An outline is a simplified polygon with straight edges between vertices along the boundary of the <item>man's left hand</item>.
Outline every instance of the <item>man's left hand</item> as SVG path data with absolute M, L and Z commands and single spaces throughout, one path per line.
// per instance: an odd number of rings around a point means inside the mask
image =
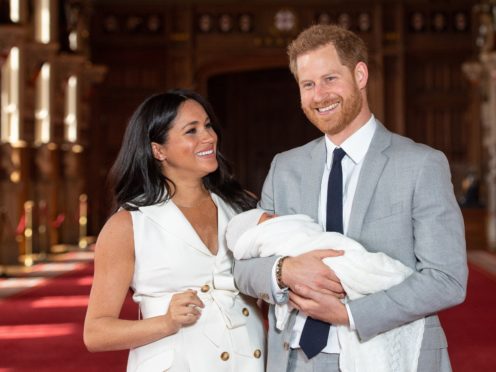
M 349 322 L 348 313 L 344 304 L 334 296 L 314 290 L 307 286 L 303 285 L 296 285 L 294 289 L 289 292 L 290 304 L 295 308 L 309 316 L 332 324 L 349 326 Z

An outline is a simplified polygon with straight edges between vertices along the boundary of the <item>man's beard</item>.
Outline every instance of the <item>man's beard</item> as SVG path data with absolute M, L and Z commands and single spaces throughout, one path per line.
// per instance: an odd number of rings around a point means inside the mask
M 363 101 L 358 88 L 355 88 L 354 92 L 349 97 L 346 101 L 342 99 L 341 100 L 342 107 L 338 117 L 332 117 L 328 119 L 321 117 L 315 112 L 315 108 L 304 107 L 303 110 L 309 121 L 314 125 L 322 132 L 329 135 L 335 135 L 341 132 L 350 125 L 353 120 L 357 117 L 362 108 Z M 319 104 L 319 107 L 326 107 L 332 104 L 334 101 L 329 99 Z

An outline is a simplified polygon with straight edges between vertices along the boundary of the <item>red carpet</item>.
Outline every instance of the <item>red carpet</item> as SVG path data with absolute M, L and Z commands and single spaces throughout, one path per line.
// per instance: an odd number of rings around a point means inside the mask
M 474 265 L 469 265 L 470 270 L 469 275 L 467 298 L 462 305 L 445 311 L 440 314 L 441 321 L 447 335 L 449 347 L 449 352 L 454 372 L 489 372 L 496 371 L 496 276 L 490 274 Z
M 0 372 L 15 371 L 125 371 L 127 359 L 127 351 L 103 353 L 89 353 L 84 346 L 82 338 L 83 325 L 91 284 L 93 266 L 89 263 L 86 267 L 50 280 L 45 284 L 5 299 L 0 299 Z M 123 312 L 124 317 L 131 319 L 137 317 L 137 308 L 132 302 L 128 301 Z
M 118 352 L 92 353 L 87 352 L 82 341 L 82 329 L 91 281 L 92 265 L 88 264 L 85 268 L 60 276 L 32 289 L 0 301 L 0 372 L 27 371 L 125 371 L 127 351 Z M 454 372 L 477 372 L 496 371 L 496 322 L 494 318 L 496 311 L 496 278 L 471 265 L 467 300 L 464 304 L 441 314 L 441 320 L 448 336 L 450 353 Z M 136 306 L 128 300 L 122 315 L 130 319 L 136 318 L 137 312 Z

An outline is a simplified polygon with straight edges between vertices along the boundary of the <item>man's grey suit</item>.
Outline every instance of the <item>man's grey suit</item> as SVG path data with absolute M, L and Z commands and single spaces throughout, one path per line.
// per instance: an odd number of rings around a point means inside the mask
M 440 152 L 390 132 L 379 123 L 364 160 L 352 206 L 347 235 L 359 242 L 371 252 L 383 252 L 415 270 L 414 274 L 395 287 L 348 303 L 360 338 L 365 341 L 378 334 L 425 316 L 426 323 L 418 371 L 450 371 L 446 338 L 436 312 L 460 303 L 465 299 L 467 276 L 466 252 L 463 219 L 454 195 L 448 163 L 444 155 Z M 276 155 L 264 184 L 260 206 L 264 209 L 280 215 L 303 213 L 317 220 L 319 198 L 326 153 L 325 142 L 322 137 L 301 147 Z M 234 270 L 235 280 L 241 292 L 273 302 L 271 287 L 271 271 L 276 258 L 270 257 L 237 261 Z M 289 337 L 295 318 L 294 313 L 286 329 L 280 332 L 275 329 L 274 306 L 269 310 L 269 341 L 268 372 L 286 371 Z

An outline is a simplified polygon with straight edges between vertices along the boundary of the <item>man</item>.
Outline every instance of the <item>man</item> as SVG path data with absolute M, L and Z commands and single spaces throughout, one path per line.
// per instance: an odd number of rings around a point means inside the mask
M 425 326 L 417 371 L 451 371 L 444 332 L 435 313 L 462 302 L 466 292 L 467 271 L 463 219 L 454 196 L 448 162 L 442 153 L 390 132 L 373 116 L 368 105 L 366 90 L 368 75 L 366 47 L 361 39 L 351 32 L 338 27 L 316 25 L 302 32 L 288 47 L 291 70 L 299 86 L 302 108 L 310 121 L 325 135 L 301 147 L 276 155 L 263 188 L 260 208 L 279 215 L 303 213 L 317 220 L 329 231 L 338 231 L 358 241 L 371 252 L 381 251 L 413 269 L 414 273 L 403 282 L 385 291 L 372 294 L 344 304 L 340 301 L 342 289 L 335 275 L 322 262 L 322 258 L 343 254 L 333 250 L 318 250 L 295 257 L 259 258 L 236 261 L 234 273 L 240 291 L 275 304 L 289 302 L 300 311 L 291 317 L 285 331 L 280 332 L 275 328 L 274 305 L 269 310 L 269 342 L 268 371 L 339 371 L 339 347 L 335 325 L 345 325 L 356 331 L 361 341 L 367 341 L 378 334 L 425 317 Z

